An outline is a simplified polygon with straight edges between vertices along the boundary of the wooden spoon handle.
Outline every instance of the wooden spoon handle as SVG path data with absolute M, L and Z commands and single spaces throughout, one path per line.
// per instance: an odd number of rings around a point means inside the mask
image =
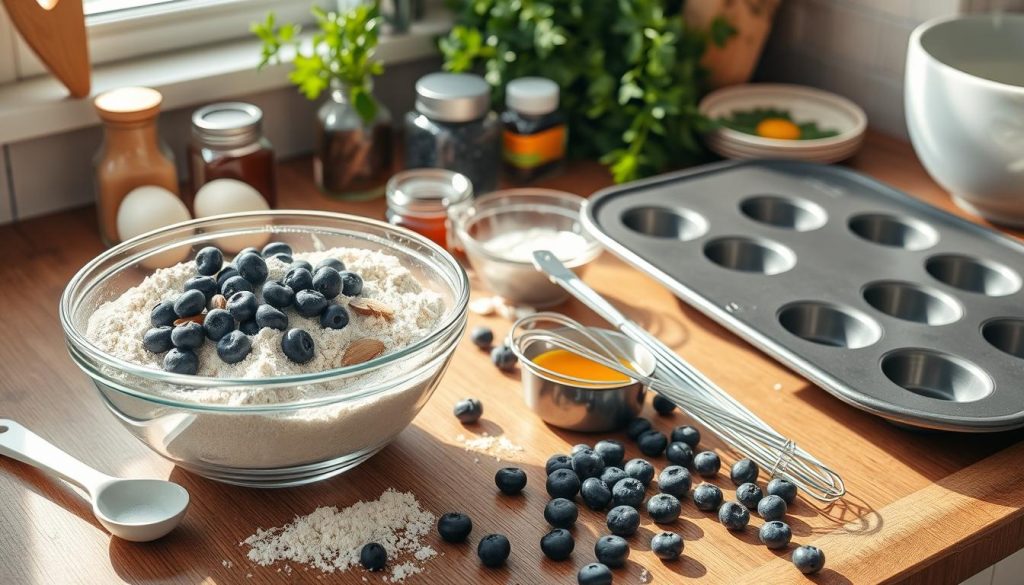
M 71 96 L 79 98 L 89 95 L 91 73 L 82 0 L 2 0 L 14 25 L 25 40 L 51 73 L 68 88 Z

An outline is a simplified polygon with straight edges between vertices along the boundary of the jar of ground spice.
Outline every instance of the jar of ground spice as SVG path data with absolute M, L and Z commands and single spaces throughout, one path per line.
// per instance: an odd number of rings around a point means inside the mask
M 396 174 L 389 181 L 386 187 L 386 195 L 388 207 L 386 216 L 390 223 L 412 230 L 430 239 L 443 247 L 448 247 L 448 233 L 449 213 L 467 207 L 473 196 L 473 188 L 468 178 L 458 173 L 442 169 L 410 169 Z
M 192 193 L 196 193 L 203 185 L 215 179 L 229 178 L 245 182 L 258 191 L 272 208 L 276 207 L 277 195 L 274 151 L 272 145 L 262 134 L 262 111 L 256 106 L 240 102 L 214 103 L 197 110 L 192 115 L 192 138 L 188 148 L 188 158 Z
M 506 109 L 501 118 L 503 125 L 503 157 L 505 164 L 505 177 L 514 183 L 526 183 L 553 174 L 561 169 L 565 161 L 567 136 L 565 118 L 559 110 L 559 87 L 554 81 L 539 77 L 524 77 L 509 82 L 506 87 Z
M 407 168 L 441 168 L 455 171 L 469 178 L 476 194 L 492 191 L 497 187 L 500 163 L 500 123 L 496 115 L 490 111 L 490 86 L 480 76 L 469 74 L 433 73 L 420 78 L 416 85 L 415 110 L 407 114 L 405 121 L 406 144 L 405 159 Z

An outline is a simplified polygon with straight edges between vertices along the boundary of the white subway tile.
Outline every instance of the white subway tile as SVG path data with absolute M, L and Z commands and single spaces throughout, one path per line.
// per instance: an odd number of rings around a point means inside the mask
M 893 79 L 900 79 L 904 76 L 906 57 L 909 40 L 913 27 L 904 23 L 890 22 L 881 22 L 879 26 L 879 41 L 875 56 L 876 60 L 874 64 L 875 70 Z
M 992 585 L 1020 585 L 1024 576 L 1024 548 L 1000 561 L 994 566 Z
M 90 204 L 94 199 L 94 190 L 92 166 L 93 157 L 100 145 L 101 135 L 99 128 L 95 127 L 30 141 L 11 144 L 8 148 L 18 219 L 24 219 L 60 210 Z
M 985 569 L 960 583 L 960 585 L 993 585 L 993 567 Z
M 922 22 L 936 17 L 957 15 L 961 10 L 961 8 L 967 4 L 969 0 L 913 0 L 914 4 L 914 12 L 913 17 L 917 20 Z

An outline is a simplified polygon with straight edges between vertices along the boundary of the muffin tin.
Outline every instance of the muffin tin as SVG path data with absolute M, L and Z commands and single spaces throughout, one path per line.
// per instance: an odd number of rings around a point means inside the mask
M 852 170 L 803 162 L 763 160 L 721 163 L 603 190 L 591 199 L 583 219 L 589 230 L 614 253 L 659 279 L 679 297 L 842 400 L 898 423 L 920 427 L 970 432 L 1000 431 L 1024 426 L 1024 293 L 1024 244 L 940 210 Z

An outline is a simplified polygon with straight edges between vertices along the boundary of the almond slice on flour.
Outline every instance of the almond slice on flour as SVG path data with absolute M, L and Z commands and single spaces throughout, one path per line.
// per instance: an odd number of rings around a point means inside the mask
M 354 341 L 347 347 L 341 359 L 341 366 L 349 366 L 363 363 L 377 357 L 383 353 L 385 349 L 384 343 L 378 340 L 370 338 L 362 338 Z
M 363 316 L 375 316 L 383 318 L 389 321 L 393 320 L 394 316 L 394 309 L 388 305 L 380 301 L 373 299 L 361 297 L 357 297 L 350 300 L 348 306 L 356 313 Z

